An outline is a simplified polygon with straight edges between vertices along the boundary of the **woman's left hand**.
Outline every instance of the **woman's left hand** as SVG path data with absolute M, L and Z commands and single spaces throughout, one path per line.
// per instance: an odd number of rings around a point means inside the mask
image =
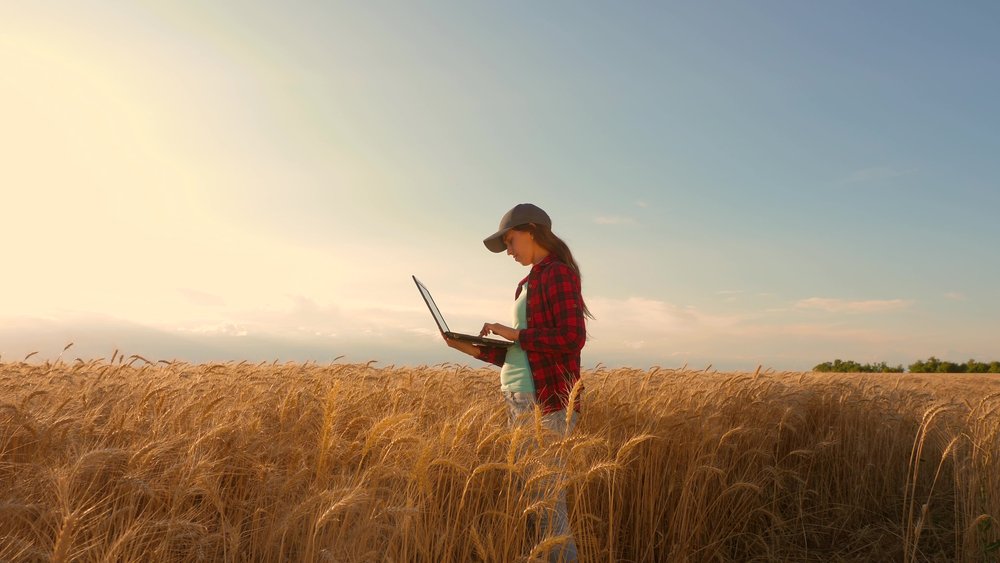
M 512 341 L 516 341 L 519 335 L 520 331 L 498 323 L 485 323 L 479 335 L 483 337 L 493 334 Z

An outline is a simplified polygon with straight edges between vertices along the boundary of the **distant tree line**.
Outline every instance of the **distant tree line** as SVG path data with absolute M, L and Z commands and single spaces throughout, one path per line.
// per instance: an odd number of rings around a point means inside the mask
M 892 366 L 887 365 L 885 362 L 861 364 L 852 360 L 845 361 L 837 359 L 832 362 L 824 362 L 814 367 L 812 371 L 823 372 L 871 373 L 900 373 L 905 370 L 902 365 Z
M 957 363 L 941 360 L 932 356 L 926 360 L 918 360 L 907 367 L 908 371 L 912 373 L 1000 373 L 1000 361 L 981 362 L 971 359 L 964 363 Z M 812 371 L 823 372 L 869 373 L 901 373 L 905 370 L 902 365 L 890 366 L 883 362 L 861 364 L 852 360 L 845 361 L 837 359 L 832 362 L 824 362 L 814 367 Z
M 909 366 L 909 371 L 913 373 L 1000 373 L 1000 361 L 994 361 L 987 363 L 978 361 L 971 359 L 963 364 L 958 364 L 940 360 L 932 356 L 928 360 L 924 361 L 919 360 Z

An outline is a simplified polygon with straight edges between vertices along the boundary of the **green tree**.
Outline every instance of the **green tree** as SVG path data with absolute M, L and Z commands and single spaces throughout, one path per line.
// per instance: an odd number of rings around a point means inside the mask
M 912 373 L 937 373 L 941 371 L 942 361 L 933 356 L 924 361 L 919 360 L 909 366 L 909 371 Z
M 908 369 L 912 373 L 1000 373 L 1000 362 L 994 361 L 988 363 L 970 359 L 964 363 L 958 363 L 941 360 L 933 356 L 925 360 L 918 360 L 910 365 Z
M 911 373 L 1000 373 L 1000 361 L 980 362 L 974 359 L 970 359 L 964 363 L 958 363 L 942 360 L 931 355 L 926 361 L 918 359 L 906 368 L 901 364 L 890 366 L 885 361 L 861 364 L 855 361 L 836 359 L 832 362 L 827 361 L 813 367 L 813 371 L 821 372 L 860 373 L 902 373 L 908 370 Z
M 813 371 L 822 372 L 855 373 L 899 373 L 904 371 L 903 365 L 890 366 L 885 362 L 861 364 L 852 360 L 844 360 L 836 359 L 832 362 L 824 362 L 813 367 Z
M 905 370 L 901 364 L 894 366 L 888 366 L 884 361 L 870 366 L 871 372 L 876 373 L 901 373 Z
M 965 366 L 965 373 L 988 373 L 989 371 L 990 365 L 986 363 L 982 362 L 978 362 L 973 359 L 969 359 Z

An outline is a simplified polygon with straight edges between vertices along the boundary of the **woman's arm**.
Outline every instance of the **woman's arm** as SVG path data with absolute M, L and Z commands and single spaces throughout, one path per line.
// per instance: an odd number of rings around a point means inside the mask
M 444 339 L 447 345 L 452 348 L 478 359 L 480 354 L 480 349 L 473 344 L 449 338 L 445 336 Z
M 497 347 L 480 347 L 469 343 L 445 337 L 444 338 L 448 346 L 467 354 L 473 357 L 499 366 L 503 365 L 506 354 L 506 349 Z

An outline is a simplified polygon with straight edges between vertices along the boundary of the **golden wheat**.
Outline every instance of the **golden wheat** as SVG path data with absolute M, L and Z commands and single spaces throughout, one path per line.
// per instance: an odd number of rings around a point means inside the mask
M 757 560 L 990 561 L 1000 554 L 1000 380 L 990 376 L 847 375 L 773 372 L 723 373 L 706 369 L 612 369 L 600 365 L 582 375 L 582 415 L 570 436 L 546 436 L 537 413 L 532 425 L 509 427 L 494 370 L 455 365 L 378 368 L 374 364 L 215 363 L 200 365 L 127 356 L 116 349 L 109 360 L 90 360 L 0 363 L 0 561 L 529 561 L 543 558 L 569 538 L 530 534 L 530 522 L 565 492 L 576 543 L 584 561 L 738 561 Z

